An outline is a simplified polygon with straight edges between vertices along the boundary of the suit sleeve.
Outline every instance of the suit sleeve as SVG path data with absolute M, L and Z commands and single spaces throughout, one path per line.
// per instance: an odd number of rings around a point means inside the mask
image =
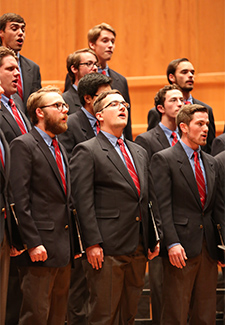
M 97 222 L 95 211 L 94 198 L 94 159 L 91 151 L 87 147 L 80 143 L 73 151 L 73 155 L 70 161 L 71 185 L 72 194 L 78 214 L 79 221 L 81 226 L 81 230 L 83 235 L 84 243 L 86 248 L 96 244 L 100 244 L 103 242 L 102 239 Z
M 22 239 L 24 244 L 26 244 L 28 249 L 43 244 L 37 228 L 32 217 L 31 204 L 31 176 L 33 168 L 41 168 L 38 166 L 33 166 L 32 158 L 32 154 L 30 150 L 27 145 L 18 138 L 13 140 L 10 146 L 11 152 L 11 182 L 16 209 L 16 213 L 18 218 Z
M 159 211 L 162 222 L 162 228 L 164 239 L 164 243 L 167 247 L 174 243 L 179 243 L 180 241 L 177 234 L 174 224 L 173 218 L 172 203 L 172 181 L 170 173 L 170 169 L 168 163 L 164 157 L 164 156 L 159 153 L 155 153 L 152 158 L 150 166 L 152 173 L 156 195 L 159 207 Z
M 216 156 L 216 155 L 225 150 L 225 145 L 219 138 L 215 138 L 212 143 L 212 145 L 211 152 L 212 156 Z

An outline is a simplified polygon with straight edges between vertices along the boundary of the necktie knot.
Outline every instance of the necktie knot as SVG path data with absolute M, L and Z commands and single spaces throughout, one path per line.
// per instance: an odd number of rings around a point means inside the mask
M 10 108 L 11 107 L 15 105 L 14 101 L 12 101 L 14 100 L 10 98 L 8 103 L 9 103 Z
M 119 145 L 120 146 L 124 146 L 124 142 L 122 138 L 119 138 L 117 141 Z
M 173 131 L 171 135 L 173 139 L 172 142 L 172 146 L 174 146 L 178 141 L 177 136 L 178 135 L 174 132 Z
M 102 70 L 101 74 L 106 75 L 106 71 L 104 70 Z
M 185 100 L 183 101 L 184 105 L 191 104 L 191 102 L 187 100 Z
M 58 142 L 55 137 L 54 139 L 53 137 L 52 142 L 52 144 L 55 149 L 58 145 Z

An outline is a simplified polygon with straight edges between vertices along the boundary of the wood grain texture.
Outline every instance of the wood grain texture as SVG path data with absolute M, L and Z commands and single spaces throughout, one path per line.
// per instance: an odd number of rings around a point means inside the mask
M 132 105 L 132 122 L 135 135 L 146 130 L 147 112 L 153 105 L 155 93 L 167 83 L 165 74 L 168 63 L 175 58 L 186 57 L 193 63 L 196 71 L 196 80 L 193 96 L 205 102 L 213 107 L 216 123 L 217 133 L 222 131 L 225 119 L 225 44 L 225 0 L 172 0 L 97 0 L 39 0 L 9 0 L 5 1 L 0 0 L 0 14 L 7 12 L 15 12 L 23 16 L 27 24 L 25 44 L 21 53 L 37 63 L 41 69 L 43 85 L 50 84 L 58 85 L 62 90 L 66 73 L 66 59 L 69 54 L 78 49 L 87 47 L 87 32 L 93 26 L 104 21 L 113 26 L 117 33 L 115 52 L 109 66 L 127 77 L 129 86 Z

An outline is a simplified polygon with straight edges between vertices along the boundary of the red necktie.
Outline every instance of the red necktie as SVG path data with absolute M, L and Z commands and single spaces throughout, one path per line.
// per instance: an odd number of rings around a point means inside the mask
M 54 138 L 52 141 L 53 146 L 55 150 L 56 162 L 59 170 L 63 185 L 65 193 L 66 194 L 67 192 L 66 181 L 64 172 L 63 167 L 62 161 L 61 154 L 58 143 L 58 141 Z
M 96 124 L 96 129 L 97 135 L 100 131 L 99 121 L 97 119 Z
M 119 138 L 117 142 L 118 142 L 120 149 L 124 157 L 127 167 L 128 171 L 130 174 L 137 189 L 139 195 L 140 197 L 140 185 L 138 176 L 130 159 L 129 156 L 126 151 L 124 144 L 123 139 Z
M 0 149 L 0 159 L 3 167 L 4 169 L 4 167 L 5 163 L 4 165 L 3 154 L 1 148 Z
M 206 196 L 205 182 L 202 171 L 200 165 L 198 156 L 198 152 L 196 151 L 194 151 L 194 160 L 195 172 L 196 180 L 200 197 L 201 202 L 202 204 L 202 208 L 204 208 Z
M 22 134 L 28 133 L 27 132 L 24 125 L 22 120 L 20 116 L 19 115 L 17 108 L 13 100 L 11 99 L 9 99 L 9 104 L 11 108 L 15 119 L 19 127 Z
M 18 80 L 17 89 L 18 93 L 22 100 L 23 100 L 23 91 L 22 86 L 21 75 L 19 75 Z
M 183 100 L 184 105 L 191 104 L 191 102 L 189 101 L 184 100 L 184 102 Z
M 174 132 L 173 131 L 171 135 L 173 139 L 172 142 L 171 146 L 174 146 L 178 141 L 177 136 L 178 135 Z
M 101 74 L 106 75 L 106 71 L 104 70 L 102 70 Z

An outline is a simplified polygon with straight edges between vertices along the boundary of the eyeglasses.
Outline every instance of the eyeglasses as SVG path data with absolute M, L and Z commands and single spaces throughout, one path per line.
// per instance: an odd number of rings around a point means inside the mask
M 97 60 L 96 62 L 88 61 L 90 62 L 85 62 L 78 64 L 81 65 L 85 65 L 89 68 L 91 68 L 92 69 L 95 65 L 97 68 Z
M 129 109 L 130 106 L 129 103 L 128 103 L 124 101 L 122 102 L 115 100 L 111 102 L 104 107 L 99 111 L 101 111 L 107 108 L 120 108 L 118 107 L 122 106 L 126 109 Z
M 40 107 L 42 109 L 48 107 L 53 107 L 57 109 L 57 110 L 61 112 L 65 110 L 67 110 L 68 113 L 69 109 L 69 105 L 65 103 L 57 102 L 49 105 L 47 105 Z

